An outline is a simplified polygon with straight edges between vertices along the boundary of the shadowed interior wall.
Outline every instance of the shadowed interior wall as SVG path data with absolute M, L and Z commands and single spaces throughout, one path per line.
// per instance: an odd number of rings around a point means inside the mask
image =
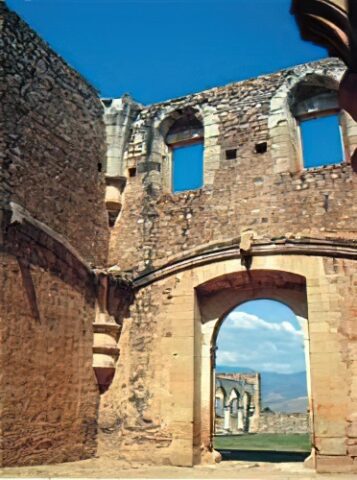
M 22 264 L 9 255 L 1 255 L 0 290 L 1 360 L 1 389 L 2 465 L 40 464 L 76 460 L 92 456 L 96 449 L 96 423 L 98 392 L 92 368 L 92 324 L 94 312 L 94 300 L 86 295 L 84 285 L 80 286 L 77 278 L 72 279 L 72 284 L 67 283 L 43 269 Z
M 7 193 L 6 200 L 18 203 L 39 220 L 67 239 L 85 259 L 96 265 L 105 265 L 107 248 L 107 218 L 103 200 L 104 176 L 98 172 L 98 166 L 105 157 L 104 123 L 102 117 L 102 107 L 95 90 L 23 22 L 16 14 L 10 12 L 1 1 L 0 12 L 2 20 L 1 40 L 3 44 L 0 55 L 3 70 L 4 94 L 1 101 L 3 129 L 3 135 L 6 143 L 3 162 L 4 177 L 3 188 Z
M 0 378 L 1 440 L 1 465 L 38 464 L 82 459 L 94 455 L 96 448 L 97 412 L 99 393 L 92 368 L 93 328 L 96 295 L 95 277 L 90 271 L 89 264 L 105 266 L 108 240 L 107 218 L 104 203 L 104 178 L 98 171 L 98 164 L 103 161 L 105 150 L 104 129 L 101 104 L 94 89 L 59 57 L 21 20 L 0 2 L 1 76 L 1 117 L 1 196 L 0 331 L 1 374 Z

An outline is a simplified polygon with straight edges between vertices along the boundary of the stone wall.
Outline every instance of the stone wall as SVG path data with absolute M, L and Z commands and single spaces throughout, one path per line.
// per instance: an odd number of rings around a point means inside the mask
M 283 413 L 273 413 L 261 412 L 259 420 L 259 432 L 262 433 L 293 434 L 301 434 L 310 433 L 309 423 L 310 417 L 308 414 L 298 413 L 293 413 L 289 414 Z
M 96 448 L 96 420 L 98 400 L 98 392 L 92 367 L 92 324 L 94 312 L 94 296 L 90 300 L 84 285 L 74 276 L 71 283 L 64 281 L 42 268 L 28 265 L 8 255 L 2 254 L 0 262 L 1 270 L 0 310 L 1 346 L 1 459 L 2 465 L 22 465 L 61 462 L 81 459 L 94 455 Z
M 237 304 L 252 298 L 270 298 L 284 302 L 299 316 L 309 318 L 311 392 L 314 444 L 318 450 L 314 465 L 319 471 L 354 470 L 357 462 L 353 453 L 355 446 L 355 400 L 354 378 L 355 350 L 352 330 L 355 326 L 353 310 L 356 300 L 355 270 L 354 260 L 326 258 L 316 255 L 266 254 L 254 256 L 250 271 L 246 272 L 239 258 L 208 260 L 203 264 L 201 258 L 191 259 L 191 265 L 183 268 L 178 265 L 168 273 L 164 270 L 155 273 L 139 291 L 129 317 L 125 319 L 120 344 L 121 354 L 113 384 L 102 398 L 99 417 L 100 433 L 99 451 L 101 455 L 115 455 L 130 462 L 184 465 L 214 460 L 210 448 L 213 392 L 211 386 L 212 356 L 211 345 L 224 314 Z M 287 271 L 299 276 L 296 281 Z
M 313 462 L 318 471 L 347 471 L 357 469 L 356 447 L 354 318 L 355 314 L 356 205 L 353 201 L 356 183 L 349 161 L 356 129 L 349 119 L 345 132 L 345 162 L 336 165 L 305 170 L 297 141 L 291 146 L 290 137 L 298 138 L 297 124 L 288 110 L 296 92 L 325 88 L 336 92 L 344 67 L 338 60 L 329 59 L 142 108 L 136 104 L 137 117 L 131 119 L 131 134 L 121 159 L 121 172 L 127 175 L 127 184 L 121 198 L 123 208 L 111 231 L 109 262 L 133 273 L 137 296 L 124 328 L 120 343 L 122 352 L 113 385 L 103 397 L 100 409 L 100 453 L 109 455 L 116 451 L 125 460 L 185 465 L 214 460 L 212 448 L 212 350 L 220 323 L 230 309 L 249 299 L 270 298 L 287 303 L 298 316 L 308 320 L 305 343 L 308 347 L 310 402 L 314 439 Z M 173 194 L 170 187 L 170 150 L 165 144 L 165 137 L 172 120 L 186 111 L 195 112 L 204 127 L 204 185 L 201 189 Z M 226 159 L 227 149 L 236 151 L 236 158 Z
M 268 241 L 275 239 L 313 238 L 322 239 L 336 238 L 352 239 L 351 223 L 356 207 L 353 202 L 352 171 L 348 163 L 305 171 L 301 165 L 297 172 L 295 162 L 291 171 L 284 160 L 285 170 L 277 169 L 278 131 L 268 122 L 275 113 L 275 94 L 284 87 L 284 96 L 289 86 L 313 77 L 310 73 L 317 69 L 337 85 L 344 68 L 338 61 L 332 59 L 314 63 L 199 93 L 142 109 L 132 127 L 132 134 L 123 159 L 127 168 L 136 167 L 136 176 L 128 177 L 124 195 L 125 207 L 112 230 L 110 248 L 110 263 L 118 263 L 121 268 L 147 272 L 169 262 L 220 246 L 226 246 L 235 242 L 244 230 L 253 229 L 256 238 Z M 173 194 L 165 183 L 165 162 L 170 161 L 159 126 L 174 112 L 183 111 L 187 108 L 196 109 L 203 119 L 205 135 L 205 183 L 202 189 Z M 237 149 L 237 159 L 226 160 L 225 153 L 227 149 Z M 257 153 L 257 145 L 267 142 L 267 152 Z M 286 137 L 281 137 L 281 155 Z
M 104 204 L 104 180 L 97 167 L 105 158 L 102 107 L 95 91 L 57 55 L 22 21 L 0 2 L 1 116 L 1 179 L 0 298 L 1 422 L 0 461 L 2 465 L 38 464 L 82 459 L 94 455 L 96 448 L 97 414 L 99 393 L 93 369 L 93 323 L 95 316 L 97 280 L 89 264 L 102 266 L 106 264 L 108 236 L 107 220 Z
M 1 1 L 0 12 L 2 19 L 1 42 L 2 87 L 5 93 L 1 103 L 4 141 L 6 145 L 2 166 L 4 178 L 3 187 L 7 193 L 6 198 L 21 205 L 37 219 L 67 239 L 87 261 L 104 266 L 107 254 L 107 218 L 103 200 L 104 184 L 104 175 L 98 173 L 98 164 L 105 162 L 104 124 L 102 118 L 102 107 L 95 90 L 77 73 L 72 69 L 14 13 L 8 11 Z

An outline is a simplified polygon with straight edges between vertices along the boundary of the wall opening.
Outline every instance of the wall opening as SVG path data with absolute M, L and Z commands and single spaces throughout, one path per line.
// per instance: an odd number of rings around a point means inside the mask
M 335 114 L 308 118 L 300 120 L 300 126 L 303 160 L 303 164 L 305 168 L 311 168 L 342 163 L 344 160 L 344 155 L 339 116 Z
M 203 125 L 196 112 L 190 108 L 184 111 L 175 113 L 179 116 L 171 125 L 166 135 L 165 140 L 169 150 L 171 169 L 171 188 L 174 193 L 202 188 L 204 181 L 204 140 Z
M 345 153 L 344 136 L 346 133 L 343 123 L 343 116 L 338 104 L 337 92 L 322 85 L 311 85 L 307 82 L 303 81 L 296 86 L 290 94 L 290 107 L 298 128 L 298 138 L 300 138 L 300 146 L 301 166 L 306 169 L 320 167 L 342 163 L 345 159 Z
M 314 445 L 314 424 L 313 407 L 310 377 L 310 355 L 306 280 L 303 276 L 284 271 L 275 270 L 256 269 L 225 274 L 211 279 L 196 287 L 197 309 L 196 326 L 198 332 L 196 344 L 195 379 L 196 388 L 194 422 L 194 460 L 197 464 L 207 455 L 216 460 L 223 456 L 225 448 L 219 448 L 215 442 L 219 432 L 215 420 L 215 406 L 221 407 L 223 428 L 233 430 L 227 423 L 235 422 L 236 430 L 235 434 L 239 440 L 244 434 L 252 438 L 258 433 L 259 425 L 258 419 L 261 408 L 255 389 L 260 389 L 261 367 L 250 366 L 249 376 L 233 378 L 229 375 L 217 382 L 219 375 L 216 375 L 216 360 L 221 367 L 224 359 L 219 343 L 219 334 L 228 317 L 241 308 L 248 308 L 251 301 L 274 302 L 279 308 L 289 312 L 294 323 L 287 322 L 286 318 L 278 315 L 277 306 L 274 315 L 270 320 L 263 317 L 263 322 L 256 321 L 256 326 L 265 326 L 268 332 L 281 331 L 287 335 L 295 335 L 296 339 L 304 343 L 304 350 L 300 342 L 300 357 L 305 352 L 307 395 L 308 399 L 309 423 L 311 444 Z M 244 345 L 238 348 L 238 353 L 243 354 L 247 332 L 253 333 L 253 343 L 250 350 L 265 349 L 261 345 L 261 333 L 258 328 L 254 333 L 252 328 L 253 323 L 241 322 L 245 327 L 241 336 Z M 310 455 L 305 446 L 304 451 L 291 456 L 289 460 L 302 461 L 306 456 L 305 466 L 315 467 L 315 451 L 313 446 Z M 221 370 L 217 373 L 242 374 L 238 369 L 248 365 L 241 362 L 238 356 L 234 365 L 238 370 L 225 372 Z M 281 456 L 278 449 L 274 461 L 286 461 L 286 455 Z M 229 391 L 227 380 L 237 381 Z M 259 317 L 256 313 L 248 310 L 247 314 Z M 235 450 L 237 455 L 241 455 L 242 448 Z M 271 349 L 280 349 L 271 342 Z M 230 397 L 233 389 L 237 394 Z M 234 411 L 236 419 L 231 419 Z M 225 359 L 233 358 L 227 354 Z M 237 413 L 234 409 L 237 401 Z M 258 459 L 251 457 L 252 462 Z
M 132 178 L 136 176 L 137 172 L 137 171 L 136 167 L 130 167 L 132 168 L 128 168 L 128 174 L 129 178 Z
M 198 143 L 182 145 L 177 145 L 172 148 L 172 152 L 173 174 L 172 178 L 173 192 L 178 192 L 196 189 L 203 187 L 203 142 Z
M 260 142 L 255 144 L 255 152 L 259 154 L 263 154 L 267 152 L 267 142 Z
M 304 346 L 305 338 L 306 320 L 296 316 L 289 307 L 278 301 L 267 299 L 259 299 L 242 303 L 227 315 L 219 327 L 213 347 L 216 352 L 216 359 L 214 375 L 214 392 L 215 399 L 213 441 L 214 448 L 221 453 L 223 460 L 234 460 L 280 462 L 303 461 L 309 456 L 311 449 L 310 421 Z
M 237 157 L 237 149 L 227 149 L 225 152 L 225 159 L 228 160 L 235 160 Z

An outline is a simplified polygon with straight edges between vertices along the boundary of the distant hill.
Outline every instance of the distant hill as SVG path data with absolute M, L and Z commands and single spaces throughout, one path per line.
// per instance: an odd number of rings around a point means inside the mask
M 289 374 L 281 374 L 273 372 L 259 372 L 261 376 L 261 389 L 262 407 L 268 407 L 277 412 L 296 413 L 301 412 L 305 412 L 307 408 L 307 396 L 306 371 Z M 219 373 L 254 373 L 254 370 L 247 368 L 227 366 L 217 366 L 216 371 Z
M 307 410 L 308 401 L 307 397 L 299 397 L 295 398 L 278 402 L 270 402 L 264 406 L 268 406 L 271 410 L 275 412 L 292 413 L 305 413 Z

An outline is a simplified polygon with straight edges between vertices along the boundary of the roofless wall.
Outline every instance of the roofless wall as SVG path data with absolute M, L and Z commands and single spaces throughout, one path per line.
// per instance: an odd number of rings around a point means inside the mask
M 2 465 L 40 464 L 82 459 L 93 455 L 96 450 L 96 419 L 99 394 L 92 366 L 93 331 L 96 298 L 95 278 L 88 263 L 104 265 L 106 260 L 107 240 L 107 223 L 104 205 L 104 182 L 97 169 L 104 156 L 104 129 L 101 104 L 94 89 L 57 55 L 15 14 L 0 2 L 1 116 L 1 203 L 0 288 L 1 369 L 0 382 L 1 438 L 0 461 Z
M 214 332 L 229 310 L 242 302 L 257 298 L 269 298 L 283 301 L 307 321 L 306 342 L 308 354 L 313 451 L 308 463 L 319 471 L 350 471 L 356 469 L 355 408 L 357 395 L 353 378 L 356 373 L 355 329 L 353 319 L 355 313 L 356 206 L 354 202 L 356 179 L 350 164 L 350 157 L 356 146 L 356 125 L 349 115 L 339 109 L 337 91 L 345 68 L 339 60 L 328 59 L 146 107 L 135 104 L 130 98 L 104 102 L 110 172 L 115 164 L 120 175 L 115 180 L 111 172 L 107 179 L 110 194 L 119 180 L 117 215 L 112 215 L 109 261 L 113 266 L 111 272 L 126 270 L 133 272 L 136 299 L 125 321 L 119 345 L 121 353 L 112 385 L 102 398 L 99 421 L 101 426 L 99 452 L 117 455 L 127 461 L 162 464 L 189 465 L 218 460 L 212 447 L 213 383 L 212 376 Z M 301 125 L 319 119 L 333 118 L 340 141 L 333 163 L 328 165 L 322 148 L 330 137 L 322 132 L 312 138 L 316 160 L 312 167 L 306 164 L 304 154 L 307 140 Z M 187 152 L 183 178 L 196 167 L 201 146 L 202 181 L 196 188 L 176 191 L 175 175 L 183 173 L 175 164 Z

